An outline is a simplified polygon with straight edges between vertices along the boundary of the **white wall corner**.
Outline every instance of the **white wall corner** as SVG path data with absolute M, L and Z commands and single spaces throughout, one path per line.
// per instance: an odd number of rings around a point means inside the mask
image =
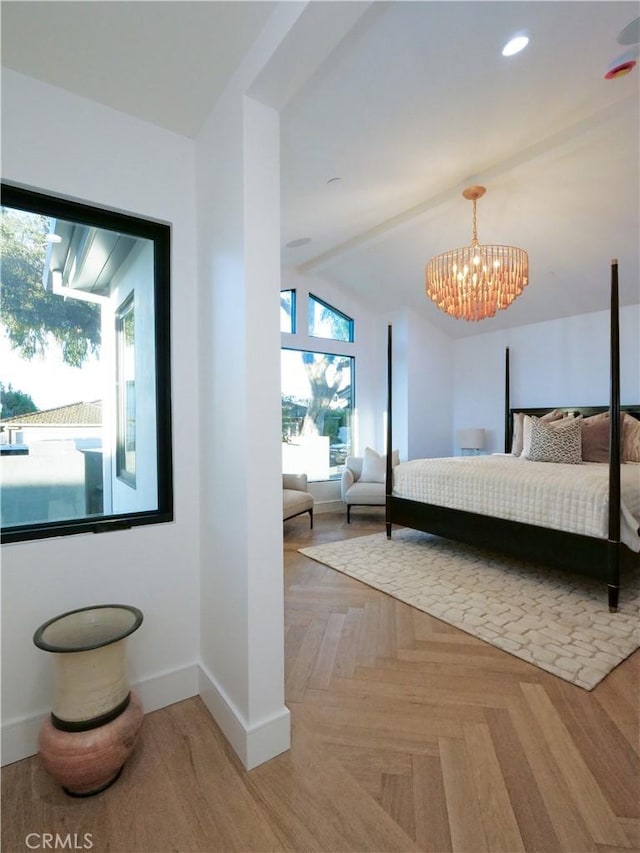
M 286 751 L 290 748 L 291 729 L 289 709 L 285 706 L 269 719 L 253 725 L 249 725 L 206 667 L 200 663 L 199 672 L 199 693 L 205 705 L 245 768 L 250 770 Z
M 198 695 L 198 665 L 195 663 L 147 678 L 132 684 L 133 688 L 142 702 L 144 712 L 148 713 L 194 696 Z
M 145 714 L 189 698 L 198 694 L 198 668 L 196 663 L 154 676 L 132 684 L 132 688 L 140 698 Z M 1 751 L 0 756 L 2 766 L 33 756 L 38 752 L 38 736 L 41 725 L 50 712 L 43 711 L 30 716 L 3 722 L 1 732 Z
M 48 712 L 41 713 L 20 719 L 3 722 L 1 732 L 1 764 L 4 766 L 29 757 L 37 753 L 38 734 L 44 719 L 48 716 Z

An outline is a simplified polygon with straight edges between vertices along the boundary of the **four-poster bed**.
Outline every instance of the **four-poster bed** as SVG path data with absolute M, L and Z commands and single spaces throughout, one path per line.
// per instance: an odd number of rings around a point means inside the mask
M 487 513 L 484 505 L 479 513 L 469 507 L 457 508 L 424 498 L 401 497 L 394 485 L 394 472 L 391 461 L 393 443 L 392 428 L 392 328 L 388 332 L 388 402 L 387 425 L 386 516 L 387 538 L 391 537 L 393 523 L 489 549 L 502 551 L 514 556 L 607 580 L 609 610 L 616 611 L 618 603 L 621 560 L 628 548 L 621 539 L 621 412 L 640 420 L 640 406 L 620 406 L 619 320 L 617 262 L 613 260 L 611 271 L 611 305 L 610 338 L 611 363 L 609 419 L 609 463 L 595 463 L 587 473 L 593 478 L 597 467 L 599 475 L 605 475 L 606 494 L 601 498 L 603 517 L 601 531 L 584 533 L 580 527 L 561 529 L 554 526 L 541 526 L 536 516 L 535 523 Z M 527 470 L 533 474 L 535 467 L 544 467 L 547 480 L 553 469 L 589 469 L 588 465 L 561 466 L 545 462 L 531 462 L 510 457 L 514 411 L 510 406 L 509 352 L 507 348 L 505 370 L 505 455 L 495 460 L 495 467 L 518 469 L 510 485 L 509 500 L 513 499 L 516 480 L 525 483 Z M 626 521 L 631 517 L 631 532 L 625 531 L 626 538 L 638 536 L 638 505 L 634 490 L 632 513 L 624 506 Z M 453 474 L 464 476 L 466 457 L 461 465 L 451 460 L 424 460 L 425 484 L 429 478 L 428 462 L 448 464 Z M 607 406 L 595 407 L 562 407 L 562 411 L 586 417 L 607 411 Z M 517 409 L 518 413 L 541 416 L 550 408 Z M 624 478 L 625 496 L 629 494 L 629 476 L 637 472 L 635 464 Z M 484 457 L 485 473 L 489 476 L 490 460 Z M 402 466 L 395 469 L 395 479 L 399 482 Z M 581 495 L 581 486 L 578 482 L 574 487 Z M 509 466 L 508 460 L 521 464 Z

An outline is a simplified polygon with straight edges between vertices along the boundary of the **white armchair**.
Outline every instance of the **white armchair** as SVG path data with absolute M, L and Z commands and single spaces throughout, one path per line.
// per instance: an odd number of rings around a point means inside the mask
M 347 508 L 347 522 L 350 523 L 350 512 L 352 506 L 367 506 L 386 505 L 386 456 L 381 456 L 369 448 L 365 448 L 364 457 L 348 456 L 341 477 L 341 497 Z M 395 468 L 399 461 L 398 451 L 392 451 L 392 463 Z
M 310 517 L 310 528 L 313 528 L 313 518 L 314 498 L 307 490 L 307 474 L 302 474 L 298 475 L 294 474 L 283 474 L 283 521 L 309 511 Z

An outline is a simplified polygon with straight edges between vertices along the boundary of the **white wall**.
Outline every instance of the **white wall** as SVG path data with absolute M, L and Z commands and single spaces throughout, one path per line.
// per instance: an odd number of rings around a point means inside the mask
M 603 311 L 500 331 L 454 341 L 454 429 L 480 427 L 486 430 L 486 451 L 502 452 L 504 448 L 504 359 L 506 346 L 510 349 L 511 407 L 609 405 L 609 311 Z M 640 305 L 620 308 L 621 400 L 623 404 L 637 404 L 640 400 Z
M 400 449 L 400 460 L 451 455 L 452 416 L 453 404 L 453 373 L 452 342 L 446 335 L 408 309 L 403 309 L 395 312 L 391 319 L 393 336 L 393 447 Z M 384 347 L 386 354 L 386 337 Z
M 422 320 L 413 313 L 409 313 L 408 383 L 409 435 L 408 458 L 437 457 L 451 455 L 453 389 L 453 366 L 451 341 L 446 335 L 426 321 Z
M 460 452 L 454 443 L 457 429 L 484 427 L 487 452 L 502 452 L 504 447 L 504 395 L 505 347 L 510 347 L 511 406 L 609 405 L 609 311 L 598 312 L 459 339 L 451 339 L 410 311 L 402 309 L 395 312 L 391 318 L 393 329 L 394 446 L 399 448 L 402 459 L 454 455 Z M 621 400 L 623 404 L 637 404 L 640 400 L 640 305 L 620 308 Z M 379 318 L 379 326 L 371 343 L 371 351 L 386 351 L 386 327 Z M 386 377 L 376 390 L 381 401 L 386 390 Z
M 197 693 L 199 558 L 199 489 L 197 369 L 197 309 L 194 145 L 191 141 L 3 68 L 2 87 L 2 163 L 4 180 L 86 202 L 172 223 L 172 337 L 172 376 L 175 522 L 129 530 L 2 545 L 2 676 L 3 762 L 9 762 L 34 752 L 41 716 L 50 710 L 51 660 L 32 645 L 32 633 L 45 620 L 63 611 L 95 603 L 123 602 L 139 606 L 146 616 L 142 627 L 130 640 L 131 680 L 139 685 L 147 711 Z
M 200 693 L 245 766 L 250 768 L 288 748 L 290 743 L 289 712 L 284 703 L 283 571 L 280 438 L 281 432 L 279 334 L 279 118 L 276 111 L 242 95 L 243 88 L 230 88 L 220 101 L 198 139 L 197 180 L 201 301 L 199 358 L 202 440 L 200 445 L 202 528 L 201 605 L 201 670 Z

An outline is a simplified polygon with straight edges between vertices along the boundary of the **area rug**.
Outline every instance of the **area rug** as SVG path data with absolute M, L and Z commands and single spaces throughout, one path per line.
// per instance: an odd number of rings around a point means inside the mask
M 503 556 L 413 530 L 403 529 L 394 532 L 391 541 L 383 533 L 299 549 L 300 553 L 365 583 L 545 670 L 587 690 L 592 689 L 621 662 L 640 646 L 640 571 L 623 579 L 618 613 L 609 614 L 605 583 Z

